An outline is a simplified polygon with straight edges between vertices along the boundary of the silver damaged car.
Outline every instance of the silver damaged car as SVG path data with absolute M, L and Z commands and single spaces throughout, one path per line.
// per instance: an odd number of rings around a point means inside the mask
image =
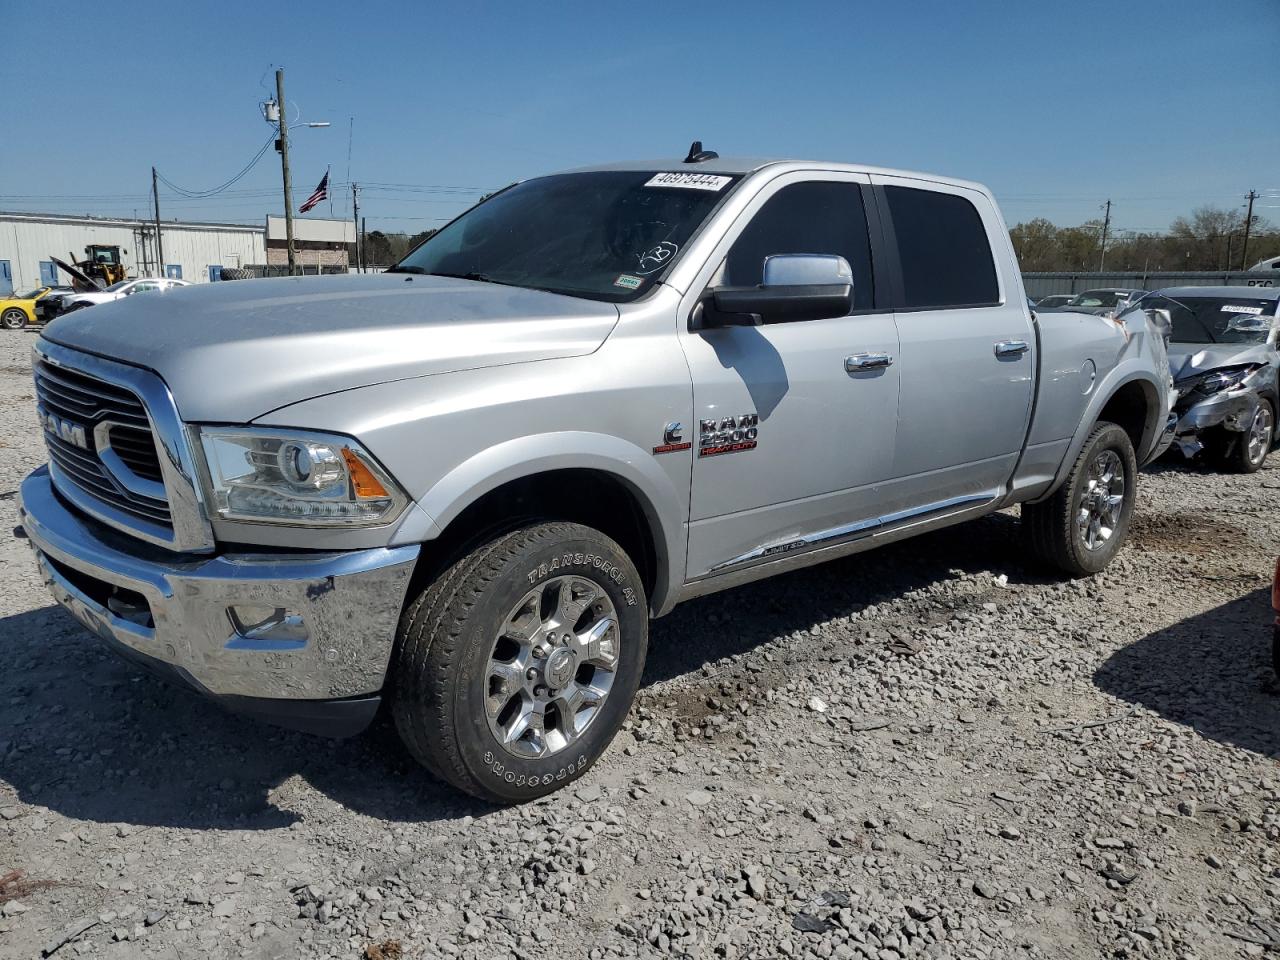
M 1168 329 L 1170 369 L 1177 392 L 1175 446 L 1186 458 L 1204 454 L 1223 469 L 1248 473 L 1261 468 L 1275 441 L 1280 353 L 1277 349 L 1277 300 L 1280 289 L 1255 287 L 1185 287 L 1156 291 L 1129 309 L 1152 312 L 1154 321 Z
M 1072 577 L 1102 570 L 1126 541 L 1141 466 L 1161 451 L 1170 407 L 1165 342 L 1141 311 L 1122 321 L 1072 312 L 1038 315 L 1028 306 L 1006 226 L 987 188 L 952 178 L 840 163 L 722 159 L 696 145 L 688 157 L 577 170 L 518 182 L 461 215 L 384 274 L 238 281 L 130 298 L 56 319 L 35 344 L 35 388 L 49 461 L 22 482 L 20 521 L 53 597 L 86 627 L 122 653 L 237 710 L 300 728 L 342 736 L 360 731 L 386 700 L 408 751 L 444 780 L 491 802 L 529 801 L 573 782 L 599 758 L 625 720 L 646 662 L 649 622 L 683 601 L 1019 505 L 1031 552 Z

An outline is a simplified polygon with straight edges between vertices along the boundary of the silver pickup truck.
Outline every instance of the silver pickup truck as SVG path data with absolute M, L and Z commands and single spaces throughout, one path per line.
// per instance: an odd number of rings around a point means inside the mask
M 363 730 L 385 699 L 408 750 L 444 780 L 490 801 L 517 802 L 547 794 L 580 776 L 604 751 L 626 717 L 645 662 L 649 622 L 685 600 L 1019 505 L 1032 552 L 1073 577 L 1102 570 L 1126 540 L 1140 467 L 1168 444 L 1169 376 L 1163 338 L 1140 311 L 1124 320 L 1029 309 L 1005 225 L 989 190 L 960 180 L 838 163 L 732 160 L 693 150 L 685 161 L 619 164 L 530 179 L 499 192 L 450 223 L 386 274 L 243 281 L 172 290 L 62 317 L 43 331 L 34 349 L 34 378 L 50 462 L 22 482 L 20 520 L 54 598 L 116 649 L 240 711 L 312 731 L 344 736 Z

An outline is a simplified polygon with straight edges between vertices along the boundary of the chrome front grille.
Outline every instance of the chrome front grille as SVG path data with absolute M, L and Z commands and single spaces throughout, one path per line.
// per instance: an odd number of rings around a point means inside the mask
M 164 491 L 160 459 L 147 410 L 137 395 L 128 388 L 99 379 L 64 365 L 56 365 L 37 355 L 34 364 L 35 386 L 50 459 L 61 477 L 101 503 L 150 525 L 172 530 L 170 505 Z M 107 449 L 114 453 L 114 458 L 106 457 Z

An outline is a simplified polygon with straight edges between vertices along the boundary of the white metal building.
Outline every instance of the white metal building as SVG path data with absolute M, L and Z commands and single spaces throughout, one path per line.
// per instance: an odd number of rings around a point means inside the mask
M 69 283 L 67 276 L 56 269 L 50 258 L 82 260 L 86 244 L 119 245 L 129 276 L 167 276 L 195 282 L 207 282 L 223 266 L 234 267 L 266 263 L 265 227 L 261 225 L 161 221 L 161 243 L 165 263 L 162 271 L 156 259 L 155 221 L 46 214 L 0 212 L 0 295 L 13 288 L 19 291 L 50 283 Z

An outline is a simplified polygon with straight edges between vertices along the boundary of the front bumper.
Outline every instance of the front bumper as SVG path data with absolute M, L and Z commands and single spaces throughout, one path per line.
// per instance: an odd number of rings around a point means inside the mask
M 1259 402 L 1259 396 L 1253 389 L 1226 391 L 1211 396 L 1189 407 L 1180 414 L 1175 431 L 1175 441 L 1184 455 L 1193 456 L 1203 448 L 1198 436 L 1204 430 L 1219 427 L 1235 432 L 1242 432 L 1248 429 L 1252 422 Z
M 124 655 L 168 676 L 175 677 L 231 708 L 297 728 L 339 736 L 358 733 L 376 712 L 395 636 L 396 625 L 419 549 L 418 545 L 316 554 L 226 554 L 212 557 L 175 554 L 124 536 L 72 510 L 56 495 L 46 468 L 37 469 L 21 483 L 19 517 L 49 591 L 78 621 Z M 246 636 L 231 616 L 233 609 L 282 609 L 294 618 L 295 628 L 280 637 Z

